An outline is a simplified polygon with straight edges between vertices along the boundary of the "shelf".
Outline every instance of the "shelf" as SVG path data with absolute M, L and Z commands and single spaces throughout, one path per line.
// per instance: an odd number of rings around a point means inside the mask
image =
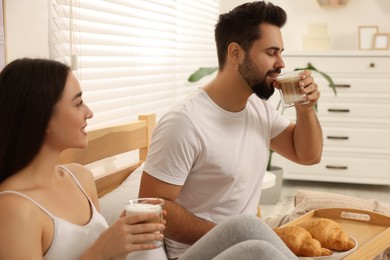
M 317 0 L 318 3 L 321 7 L 332 8 L 344 7 L 348 1 L 349 0 Z
M 329 56 L 350 57 L 358 56 L 363 57 L 390 57 L 390 50 L 286 50 L 283 52 L 283 56 L 288 57 L 292 57 L 296 56 L 301 57 L 325 57 Z

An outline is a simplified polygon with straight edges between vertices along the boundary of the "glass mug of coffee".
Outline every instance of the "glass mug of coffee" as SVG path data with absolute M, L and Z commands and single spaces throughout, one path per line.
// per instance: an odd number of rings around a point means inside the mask
M 285 108 L 291 107 L 295 105 L 306 104 L 310 102 L 307 96 L 303 91 L 299 84 L 303 70 L 299 70 L 297 71 L 289 72 L 281 74 L 276 79 L 279 84 L 279 89 L 283 106 Z
M 134 215 L 142 213 L 159 213 L 159 218 L 151 219 L 144 222 L 155 223 L 161 223 L 163 219 L 163 207 L 165 202 L 164 199 L 156 198 L 139 198 L 135 199 L 131 199 L 125 202 L 124 205 L 125 211 L 127 216 L 130 215 Z M 157 240 L 152 242 L 153 243 L 158 247 L 162 246 L 162 241 Z

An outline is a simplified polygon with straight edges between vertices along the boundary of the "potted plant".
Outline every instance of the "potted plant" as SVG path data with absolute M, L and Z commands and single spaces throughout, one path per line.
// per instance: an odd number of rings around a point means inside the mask
M 283 176 L 283 169 L 280 167 L 272 165 L 272 158 L 274 151 L 270 150 L 266 171 L 273 172 L 276 176 L 276 182 L 274 188 L 265 190 L 262 192 L 262 196 L 260 202 L 260 203 L 265 204 L 273 204 L 277 202 L 280 196 L 281 187 Z M 201 67 L 196 71 L 189 76 L 188 81 L 191 82 L 196 82 L 205 77 L 214 73 L 218 68 L 216 67 Z M 324 72 L 319 70 L 310 63 L 308 63 L 306 67 L 302 68 L 296 68 L 293 70 L 310 70 L 314 71 L 324 77 L 328 83 L 328 85 L 333 91 L 335 95 L 337 95 L 336 88 L 334 82 L 330 76 Z M 284 110 L 281 105 L 281 100 L 279 99 L 276 110 L 282 109 L 280 112 L 283 114 Z M 317 110 L 317 103 L 314 108 Z

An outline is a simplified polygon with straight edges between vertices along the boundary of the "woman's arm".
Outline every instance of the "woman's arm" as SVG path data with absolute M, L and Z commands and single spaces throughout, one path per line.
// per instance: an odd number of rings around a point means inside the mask
M 100 259 L 111 259 L 117 257 L 124 256 L 135 251 L 153 249 L 157 247 L 155 244 L 150 242 L 157 240 L 162 240 L 163 236 L 162 232 L 165 228 L 164 223 L 141 223 L 147 220 L 160 217 L 159 213 L 148 213 L 146 214 L 142 214 L 122 217 L 104 232 L 100 236 L 95 242 L 83 255 L 80 259 L 84 260 L 89 259 L 99 260 Z
M 43 240 L 48 238 L 43 236 L 43 230 L 45 222 L 52 225 L 50 218 L 41 214 L 41 210 L 24 198 L 13 194 L 2 194 L 0 197 L 0 259 L 14 260 L 25 259 L 42 259 L 44 251 Z

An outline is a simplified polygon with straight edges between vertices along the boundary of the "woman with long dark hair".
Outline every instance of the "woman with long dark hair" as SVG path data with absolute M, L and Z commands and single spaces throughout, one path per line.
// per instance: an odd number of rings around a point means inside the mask
M 137 250 L 154 248 L 150 241 L 163 238 L 159 231 L 165 228 L 163 224 L 135 224 L 150 218 L 156 218 L 155 214 L 149 214 L 121 217 L 110 229 L 100 213 L 94 180 L 90 172 L 80 165 L 72 164 L 65 166 L 57 166 L 59 154 L 67 148 L 83 148 L 87 146 L 86 132 L 87 120 L 94 115 L 83 101 L 79 82 L 68 66 L 56 61 L 43 59 L 25 59 L 14 60 L 4 68 L 0 75 L 0 135 L 2 142 L 0 150 L 0 259 L 74 259 L 84 258 L 95 259 L 110 259 Z

